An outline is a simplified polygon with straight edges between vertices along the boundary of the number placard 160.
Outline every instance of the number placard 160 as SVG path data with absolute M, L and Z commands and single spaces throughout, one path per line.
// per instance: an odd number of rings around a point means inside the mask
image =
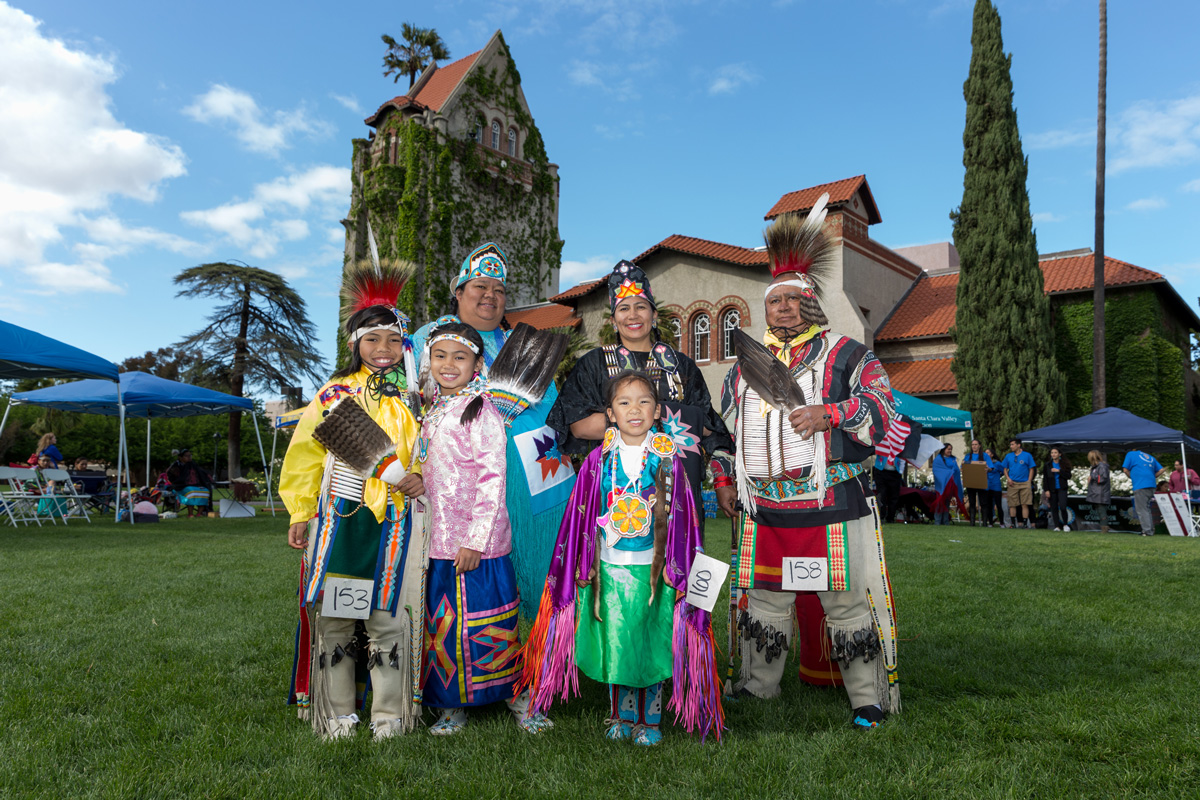
M 325 579 L 321 612 L 324 616 L 335 618 L 367 619 L 371 612 L 370 608 L 374 582 L 368 579 L 355 579 L 330 576 Z
M 782 565 L 781 588 L 786 591 L 829 591 L 828 559 L 824 557 L 791 557 L 783 559 Z

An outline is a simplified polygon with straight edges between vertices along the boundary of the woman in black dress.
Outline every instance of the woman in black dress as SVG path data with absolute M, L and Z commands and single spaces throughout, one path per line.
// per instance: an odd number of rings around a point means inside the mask
M 657 307 L 648 278 L 638 266 L 628 261 L 620 261 L 608 278 L 608 293 L 617 343 L 596 348 L 583 355 L 572 370 L 547 418 L 547 424 L 565 436 L 562 451 L 582 456 L 601 443 L 606 429 L 604 387 L 609 377 L 627 368 L 645 372 L 655 381 L 661 399 L 663 429 L 675 440 L 698 505 L 700 520 L 704 519 L 700 489 L 712 451 L 722 445 L 732 448 L 726 426 L 713 406 L 709 390 L 695 362 L 659 339 L 657 331 Z

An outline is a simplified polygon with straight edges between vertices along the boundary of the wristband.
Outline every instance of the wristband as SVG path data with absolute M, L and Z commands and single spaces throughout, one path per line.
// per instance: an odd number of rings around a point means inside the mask
M 734 481 L 730 476 L 715 476 L 713 482 L 714 488 L 720 488 L 729 487 L 734 485 Z

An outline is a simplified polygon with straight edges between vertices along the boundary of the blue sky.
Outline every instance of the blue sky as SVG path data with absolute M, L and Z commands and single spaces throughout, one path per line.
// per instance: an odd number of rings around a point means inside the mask
M 551 160 L 560 165 L 564 289 L 676 233 L 749 246 L 759 244 L 764 212 L 785 192 L 865 173 L 883 218 L 870 235 L 891 247 L 950 240 L 949 212 L 962 198 L 961 142 L 973 3 L 968 0 L 709 2 L 630 0 L 459 1 L 365 12 L 314 2 L 173 3 L 0 0 L 0 316 L 116 360 L 171 344 L 204 324 L 204 302 L 174 299 L 173 275 L 199 262 L 236 259 L 285 274 L 305 298 L 331 359 L 344 217 L 349 205 L 350 140 L 368 133 L 362 119 L 408 86 L 381 76 L 382 32 L 398 36 L 403 21 L 438 29 L 455 59 L 481 48 L 496 28 L 504 30 Z M 1166 274 L 1189 303 L 1200 294 L 1200 58 L 1195 43 L 1200 4 L 1183 0 L 1109 4 L 1107 254 Z M 1093 244 L 1097 24 L 1095 0 L 1000 0 L 1005 49 L 1012 54 L 1015 103 L 1030 170 L 1029 191 L 1042 253 Z

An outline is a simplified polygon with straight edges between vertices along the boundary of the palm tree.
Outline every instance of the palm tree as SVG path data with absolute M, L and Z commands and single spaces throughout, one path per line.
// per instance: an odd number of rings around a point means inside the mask
M 1099 0 L 1099 68 L 1095 211 L 1094 283 L 1093 304 L 1094 323 L 1093 338 L 1093 411 L 1106 407 L 1105 332 L 1105 293 L 1104 260 L 1106 107 L 1107 35 L 1106 0 Z
M 176 348 L 195 354 L 200 363 L 209 365 L 214 372 L 228 374 L 228 393 L 242 397 L 247 386 L 275 389 L 295 383 L 297 375 L 306 375 L 319 385 L 324 379 L 324 363 L 315 346 L 313 325 L 308 319 L 304 301 L 285 279 L 277 274 L 238 262 L 205 263 L 185 270 L 174 277 L 175 284 L 184 286 L 176 296 L 213 298 L 222 303 L 208 316 L 208 325 L 177 343 Z M 228 437 L 228 466 L 230 478 L 240 476 L 241 413 L 232 413 L 229 418 Z
M 432 62 L 449 59 L 450 52 L 434 28 L 420 28 L 406 22 L 402 26 L 402 37 L 403 43 L 399 43 L 388 34 L 381 35 L 382 40 L 389 48 L 383 59 L 384 77 L 395 74 L 394 83 L 405 73 L 409 76 L 411 89 L 417 76 Z

